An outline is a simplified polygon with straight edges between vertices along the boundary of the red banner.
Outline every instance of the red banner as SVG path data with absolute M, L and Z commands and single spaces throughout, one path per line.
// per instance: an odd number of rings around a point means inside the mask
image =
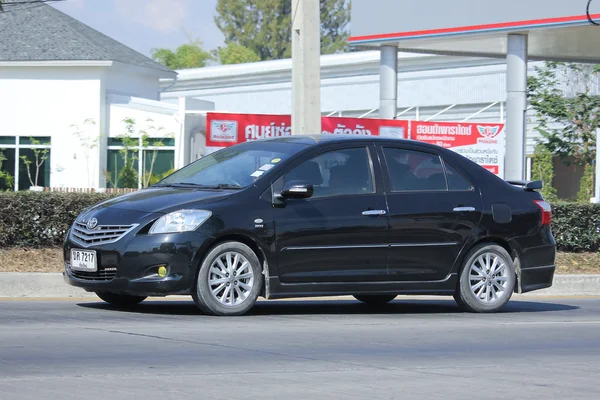
M 291 135 L 291 115 L 245 114 L 214 113 L 207 113 L 207 125 L 206 146 L 211 147 L 225 147 L 244 142 Z M 404 138 L 408 138 L 409 121 L 401 120 L 366 119 L 339 117 L 322 117 L 322 134 L 330 134 L 365 135 L 386 136 Z
M 410 138 L 417 141 L 421 141 L 451 149 L 468 158 L 497 175 L 504 176 L 504 124 L 445 122 L 433 122 L 411 121 L 410 126 Z

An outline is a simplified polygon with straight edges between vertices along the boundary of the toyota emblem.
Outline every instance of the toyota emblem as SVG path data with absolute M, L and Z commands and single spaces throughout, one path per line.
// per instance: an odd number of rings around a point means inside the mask
M 89 230 L 93 230 L 98 224 L 98 222 L 96 218 L 92 218 L 87 222 L 86 226 Z

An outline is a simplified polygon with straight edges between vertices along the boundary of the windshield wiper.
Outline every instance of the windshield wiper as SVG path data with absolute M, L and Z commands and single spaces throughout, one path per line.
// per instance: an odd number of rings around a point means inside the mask
M 228 184 L 222 183 L 214 185 L 207 185 L 190 182 L 176 182 L 178 183 L 168 184 L 158 185 L 158 186 L 181 187 L 191 187 L 203 189 L 229 189 L 238 190 L 243 188 L 240 185 L 234 184 Z

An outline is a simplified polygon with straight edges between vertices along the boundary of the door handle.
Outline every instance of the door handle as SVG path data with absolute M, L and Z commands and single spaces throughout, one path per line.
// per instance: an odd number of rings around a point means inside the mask
M 473 207 L 457 207 L 452 210 L 455 212 L 470 212 L 475 211 L 475 208 Z
M 387 211 L 383 210 L 368 210 L 362 212 L 362 215 L 367 216 L 385 215 Z

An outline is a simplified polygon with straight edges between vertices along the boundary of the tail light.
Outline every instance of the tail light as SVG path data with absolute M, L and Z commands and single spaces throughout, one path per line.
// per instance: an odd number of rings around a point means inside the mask
M 552 210 L 550 204 L 545 201 L 541 200 L 534 200 L 535 204 L 541 209 L 542 213 L 542 225 L 550 225 L 552 221 Z

